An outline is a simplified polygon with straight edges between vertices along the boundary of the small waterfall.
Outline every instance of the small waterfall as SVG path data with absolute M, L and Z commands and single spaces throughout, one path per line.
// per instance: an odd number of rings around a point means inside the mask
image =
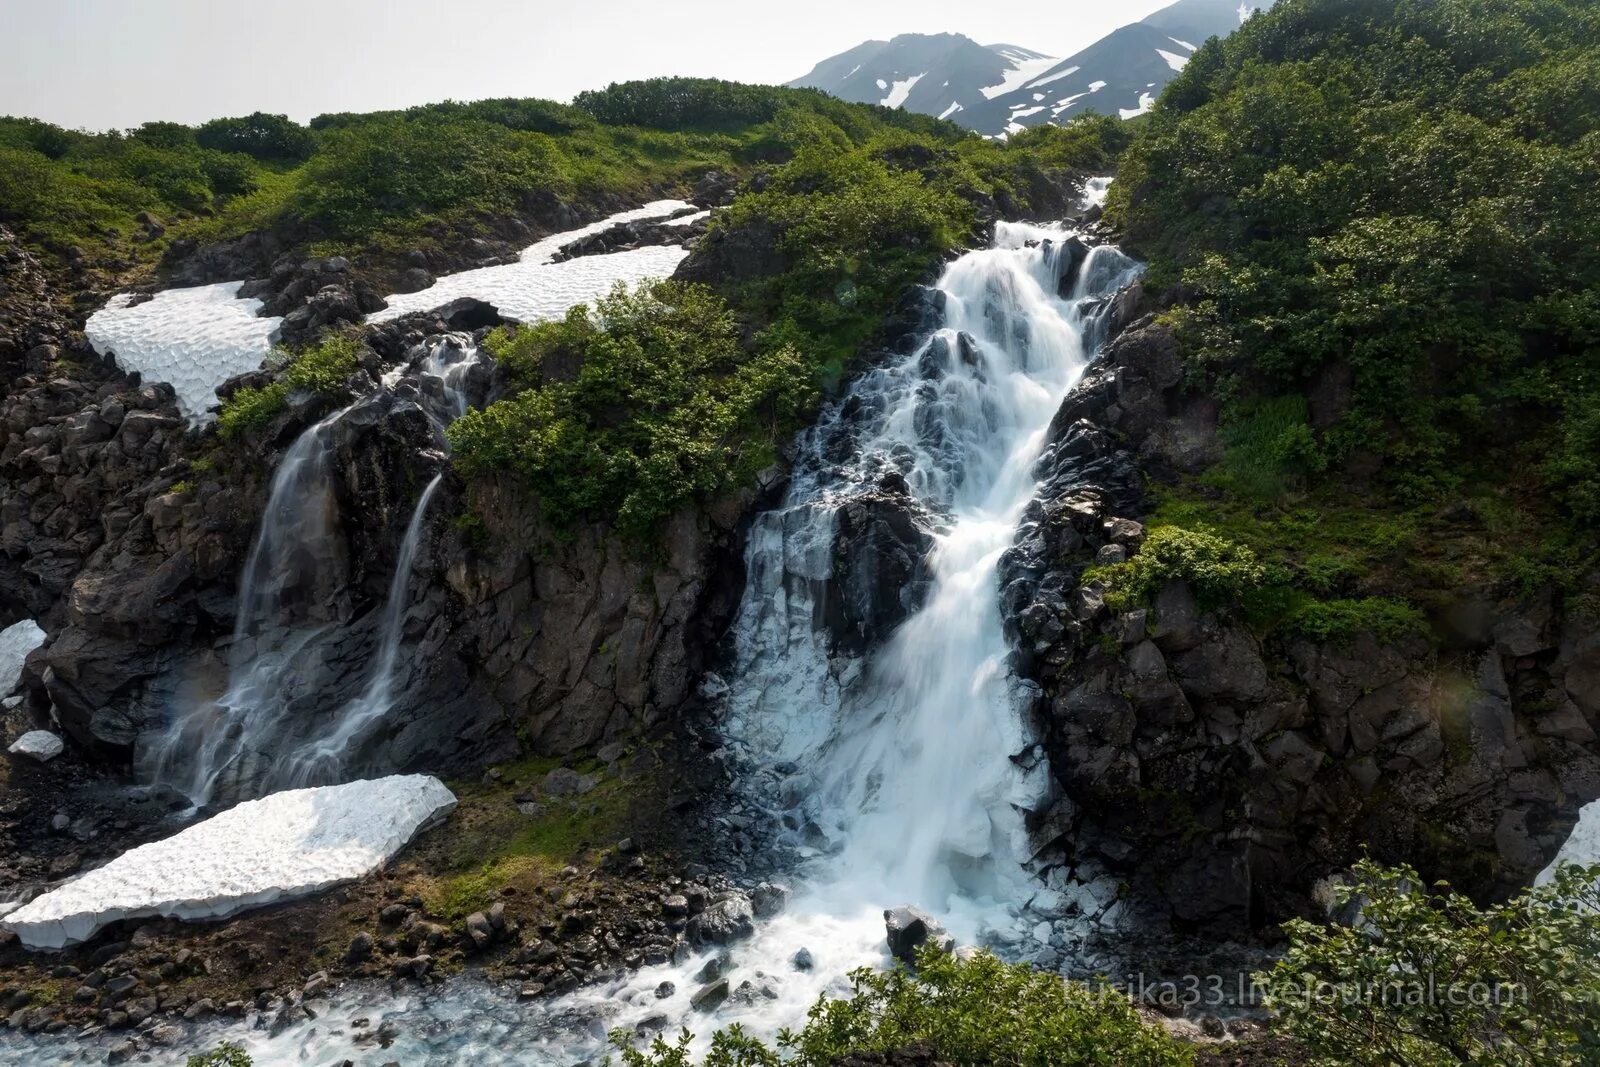
M 175 714 L 162 734 L 143 740 L 137 759 L 142 779 L 175 787 L 199 805 L 223 796 L 235 797 L 337 780 L 348 755 L 391 706 L 413 567 L 425 528 L 426 509 L 443 476 L 436 473 L 416 501 L 399 550 L 364 688 L 318 728 L 329 684 L 350 670 L 339 635 L 350 609 L 343 583 L 348 572 L 347 543 L 340 522 L 332 455 L 341 421 L 374 398 L 368 395 L 304 430 L 285 454 L 272 478 L 267 505 L 242 574 L 234 635 L 229 649 L 227 690 L 213 702 L 199 701 Z M 431 339 L 383 381 L 386 391 L 411 393 L 439 432 L 437 444 L 443 448 L 442 429 L 468 409 L 468 377 L 484 358 L 466 335 L 453 334 Z
M 293 785 L 312 785 L 336 780 L 345 756 L 386 713 L 392 703 L 394 679 L 409 599 L 409 584 L 430 500 L 444 478 L 442 473 L 435 475 L 421 494 L 407 527 L 385 604 L 377 658 L 367 688 L 358 698 L 345 705 L 338 714 L 332 732 L 315 740 L 285 760 L 287 780 Z

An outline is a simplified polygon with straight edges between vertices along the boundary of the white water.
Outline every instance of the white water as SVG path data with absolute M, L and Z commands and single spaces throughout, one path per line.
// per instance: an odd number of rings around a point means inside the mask
M 915 353 L 869 372 L 803 437 L 786 500 L 754 522 L 725 715 L 725 733 L 741 758 L 750 794 L 792 828 L 806 862 L 788 908 L 743 943 L 637 972 L 550 1002 L 519 1006 L 491 987 L 469 982 L 396 997 L 385 988 L 353 989 L 308 1025 L 273 1035 L 234 1026 L 225 1035 L 243 1041 L 260 1067 L 331 1061 L 493 1065 L 570 1064 L 603 1054 L 604 1033 L 618 1026 L 642 1033 L 691 1027 L 703 1046 L 712 1031 L 737 1021 L 761 1035 L 800 1024 L 819 994 L 846 994 L 849 969 L 885 964 L 883 909 L 911 902 L 936 913 L 961 941 L 993 943 L 1014 956 L 1035 951 L 1021 811 L 1049 802 L 1044 770 L 1026 771 L 1011 759 L 1032 744 L 1010 672 L 998 605 L 996 567 L 1037 484 L 1033 471 L 1051 419 L 1099 344 L 1103 297 L 1130 280 L 1138 268 L 1114 249 L 1095 249 L 1070 300 L 1056 297 L 1059 229 L 1001 223 L 992 248 L 967 254 L 946 269 L 944 327 Z M 894 470 L 940 521 L 926 603 L 875 651 L 861 658 L 832 656 L 816 626 L 817 592 L 829 574 L 835 509 Z M 715 953 L 728 955 L 733 989 L 747 981 L 760 992 L 702 1015 L 690 1007 L 697 969 Z M 361 1039 L 386 1018 L 400 1029 L 395 1044 L 385 1050 Z M 789 962 L 802 947 L 815 958 L 814 970 L 800 973 Z

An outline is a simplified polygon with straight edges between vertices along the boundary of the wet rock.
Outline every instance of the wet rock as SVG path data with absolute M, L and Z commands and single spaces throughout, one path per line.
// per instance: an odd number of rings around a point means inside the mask
M 728 980 L 724 978 L 703 986 L 691 996 L 691 1006 L 695 1011 L 706 1013 L 714 1011 L 730 998 L 730 988 Z
M 881 640 L 920 605 L 930 584 L 925 562 L 933 543 L 931 518 L 910 493 L 903 480 L 896 476 L 884 480 L 877 489 L 846 501 L 835 514 L 836 529 L 832 549 L 832 577 L 822 595 L 828 630 L 837 650 L 860 653 Z
M 792 955 L 790 962 L 794 970 L 804 973 L 808 973 L 815 969 L 815 961 L 813 955 L 808 948 L 802 947 Z
M 348 945 L 343 958 L 347 966 L 357 967 L 371 960 L 375 951 L 375 941 L 371 934 L 365 931 L 360 931 L 354 935 Z
M 918 908 L 909 905 L 885 910 L 886 940 L 891 955 L 908 964 L 914 964 L 918 949 L 926 943 L 945 953 L 954 949 L 954 942 L 945 929 L 935 918 Z
M 769 919 L 781 913 L 786 906 L 790 893 L 787 886 L 775 883 L 762 883 L 753 889 L 750 895 L 751 904 L 755 919 Z
M 754 917 L 750 899 L 742 894 L 736 893 L 712 904 L 689 920 L 684 934 L 693 945 L 724 945 L 749 937 L 755 932 Z

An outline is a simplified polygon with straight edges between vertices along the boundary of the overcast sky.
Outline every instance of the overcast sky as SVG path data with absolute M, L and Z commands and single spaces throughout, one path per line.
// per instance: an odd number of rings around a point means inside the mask
M 299 0 L 0 0 L 0 34 L 9 42 L 0 61 L 0 114 L 36 116 L 68 127 L 123 128 L 151 120 L 196 121 L 263 110 L 305 120 L 321 112 L 384 109 L 447 99 L 468 100 L 500 96 L 535 96 L 566 100 L 579 91 L 616 81 L 661 75 L 700 75 L 776 84 L 800 76 L 818 61 L 867 39 L 907 32 L 962 32 L 984 43 L 1007 42 L 1063 56 L 1165 5 L 1171 0 L 1059 0 L 1044 4 L 997 3 L 992 0 L 815 0 L 777 4 L 735 0 Z

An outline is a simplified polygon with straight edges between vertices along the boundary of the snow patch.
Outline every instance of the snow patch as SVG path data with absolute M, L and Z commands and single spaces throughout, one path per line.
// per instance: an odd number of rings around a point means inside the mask
M 46 762 L 61 754 L 65 746 L 61 738 L 47 730 L 34 730 L 25 733 L 9 747 L 8 753 L 28 756 L 40 762 Z
M 882 106 L 898 108 L 903 105 L 916 83 L 926 76 L 926 71 L 905 79 L 895 81 L 887 96 L 880 101 Z
M 1057 57 L 1037 56 L 1030 58 L 1022 58 L 1019 53 L 1013 53 L 1005 57 L 1015 64 L 1013 68 L 1004 74 L 1000 83 L 980 89 L 985 99 L 993 99 L 1023 86 L 1055 65 L 1058 61 Z
M 1094 93 L 1105 87 L 1108 83 L 1103 80 L 1097 80 L 1089 84 L 1089 92 Z
M 22 620 L 0 631 L 0 697 L 8 696 L 17 684 L 26 656 L 41 645 L 45 639 L 45 632 L 32 620 Z
M 1170 40 L 1192 53 L 1197 50 L 1197 46 L 1186 41 L 1173 37 L 1169 37 Z
M 963 106 L 958 102 L 953 102 L 937 117 L 941 119 L 945 119 L 957 112 L 964 110 Z
M 1133 118 L 1151 111 L 1155 105 L 1156 99 L 1154 95 L 1148 92 L 1144 92 L 1140 95 L 1138 107 L 1132 109 L 1124 108 L 1119 110 L 1120 117 L 1125 120 Z
M 439 780 L 427 775 L 401 775 L 340 785 L 291 790 L 248 801 L 194 825 L 169 838 L 135 848 L 111 862 L 41 896 L 9 914 L 3 921 L 31 949 L 55 949 L 88 939 L 105 924 L 125 919 L 154 916 L 193 920 L 222 918 L 252 908 L 315 892 L 365 876 L 395 855 L 420 831 L 439 821 L 456 806 L 456 798 Z
M 1039 87 L 1067 77 L 1082 69 L 1078 66 L 1073 66 L 1063 71 L 1053 74 L 1030 83 L 1029 87 Z
M 389 295 L 387 308 L 368 317 L 370 322 L 381 322 L 414 312 L 432 310 L 460 297 L 474 297 L 492 303 L 504 316 L 526 322 L 558 317 L 574 305 L 604 297 L 618 281 L 632 285 L 649 278 L 669 276 L 688 253 L 678 246 L 653 246 L 609 254 L 581 256 L 561 263 L 550 263 L 550 258 L 565 244 L 623 221 L 666 216 L 692 205 L 676 200 L 662 200 L 614 216 L 575 230 L 547 237 L 522 252 L 520 262 L 474 269 L 440 277 L 433 286 L 415 293 Z
M 1600 801 L 1594 801 L 1584 806 L 1571 833 L 1549 865 L 1535 877 L 1535 885 L 1544 885 L 1551 881 L 1558 866 L 1565 864 L 1584 866 L 1600 864 Z
M 119 294 L 87 319 L 84 333 L 99 355 L 114 354 L 117 363 L 124 371 L 140 373 L 146 382 L 165 382 L 173 386 L 179 407 L 193 424 L 203 424 L 215 417 L 207 410 L 218 402 L 215 389 L 230 377 L 258 369 L 276 337 L 282 318 L 257 316 L 261 300 L 237 298 L 242 280 L 189 288 L 168 289 L 133 307 L 128 306 L 133 294 Z
M 1166 63 L 1175 71 L 1182 71 L 1188 62 L 1189 57 L 1181 55 L 1158 48 L 1156 50 Z
M 880 90 L 887 90 L 888 86 L 884 79 L 879 78 L 875 83 Z
M 663 226 L 674 227 L 687 226 L 710 217 L 712 213 L 710 210 L 702 210 L 697 212 L 665 220 L 662 224 Z
M 1011 119 L 1014 120 L 1033 115 L 1045 109 L 1041 106 L 1032 107 L 1014 110 L 1011 115 Z

